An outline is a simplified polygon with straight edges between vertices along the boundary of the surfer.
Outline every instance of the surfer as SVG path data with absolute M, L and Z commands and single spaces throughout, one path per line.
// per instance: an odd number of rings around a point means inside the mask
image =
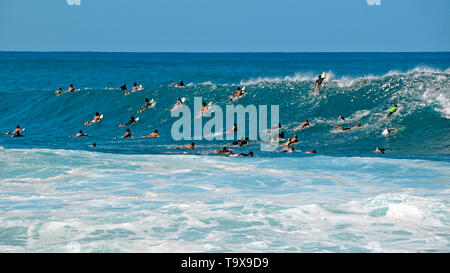
M 126 91 L 127 89 L 125 82 L 120 88 L 121 91 Z
M 145 98 L 145 103 L 143 107 L 141 109 L 136 112 L 139 113 L 140 113 L 144 111 L 154 103 L 153 99 L 151 103 L 148 98 Z
M 320 91 L 321 87 L 323 82 L 326 77 L 326 75 L 324 71 L 321 75 L 318 75 L 318 79 L 315 82 L 313 87 L 314 89 L 317 85 L 317 91 Z
M 338 123 L 339 121 L 340 120 L 346 121 L 344 117 L 341 115 L 338 117 Z
M 308 154 L 316 154 L 316 150 L 315 149 L 312 151 L 308 151 L 304 153 Z
M 253 157 L 253 153 L 251 150 L 249 153 L 245 154 L 246 153 L 241 153 L 237 154 L 237 156 L 252 157 Z
M 82 132 L 84 131 L 81 130 L 74 136 L 78 138 L 79 137 L 88 137 L 88 135 Z
M 180 81 L 180 83 L 172 83 L 169 85 L 175 85 L 177 87 L 185 87 L 185 85 L 183 81 Z
M 132 91 L 138 91 L 140 88 L 135 81 L 132 88 Z
M 237 132 L 237 124 L 235 123 L 234 122 L 233 127 L 228 131 L 224 133 L 230 133 Z
M 387 117 L 389 117 L 397 111 L 397 104 L 393 104 L 395 105 L 389 110 Z
M 5 135 L 14 134 L 10 137 L 21 137 L 24 135 L 20 134 L 26 129 L 24 128 L 25 129 L 21 129 L 19 125 L 17 125 L 15 130 L 13 131 L 5 132 Z
M 293 135 L 295 136 L 292 138 L 288 138 L 288 141 L 282 145 L 289 147 L 291 144 L 295 143 L 298 143 L 298 140 L 297 135 Z
M 119 127 L 123 127 L 128 125 L 136 123 L 138 121 L 134 118 L 133 114 L 130 118 L 130 119 L 127 123 L 123 124 L 120 124 Z
M 87 147 L 96 147 L 96 143 L 92 143 L 92 144 Z
M 73 84 L 70 84 L 69 88 L 65 91 L 67 92 L 71 92 L 75 91 L 74 86 L 73 88 Z
M 195 145 L 193 141 L 191 144 L 179 146 L 175 148 L 177 149 L 195 149 Z
M 232 145 L 238 145 L 240 147 L 244 145 L 248 145 L 249 143 L 249 138 L 247 137 L 244 138 L 246 139 L 243 139 L 233 142 Z
M 301 125 L 301 129 L 306 128 L 304 127 L 310 126 L 310 124 L 308 120 L 305 120 Z
M 54 92 L 56 93 L 54 94 L 61 95 L 63 93 L 62 88 L 60 88 Z
M 123 136 L 123 138 L 127 138 L 131 137 L 131 134 L 130 129 L 126 129 L 126 131 Z
M 352 127 L 346 127 L 344 128 L 336 125 L 336 126 L 333 127 L 341 130 L 341 131 L 345 131 L 355 129 L 361 127 L 361 124 L 357 124 L 359 125 L 356 125 Z
M 160 137 L 158 131 L 159 130 L 155 130 L 155 131 L 145 136 L 146 137 Z
M 285 136 L 285 133 L 283 132 L 281 132 L 278 136 L 280 140 L 284 140 Z
M 209 107 L 208 106 L 205 101 L 204 103 L 203 101 L 202 106 L 200 110 L 202 112 L 203 112 L 207 111 Z
M 390 134 L 393 133 L 397 132 L 399 129 L 393 128 L 390 129 L 387 127 L 383 130 L 382 135 L 386 135 L 385 136 Z
M 379 152 L 383 154 L 384 154 L 385 149 L 383 148 L 376 147 L 376 148 L 375 152 Z
M 244 92 L 245 94 L 245 89 L 241 89 L 240 87 L 237 87 L 237 91 L 236 91 L 230 96 L 229 101 L 231 101 L 234 99 L 231 97 L 235 95 L 236 99 L 237 99 L 243 95 Z
M 295 151 L 294 146 L 290 146 L 284 149 L 283 148 L 283 152 L 294 152 Z
M 93 123 L 95 123 L 101 121 L 102 117 L 101 116 L 97 111 L 92 121 L 89 121 L 85 122 L 86 127 L 87 126 Z
M 225 145 L 221 150 L 216 150 L 215 153 L 218 154 L 233 154 L 234 150 L 228 149 L 227 149 Z

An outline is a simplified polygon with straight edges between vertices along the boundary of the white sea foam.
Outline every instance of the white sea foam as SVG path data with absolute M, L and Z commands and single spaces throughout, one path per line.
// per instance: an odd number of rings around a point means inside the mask
M 119 155 L 85 151 L 38 149 L 4 149 L 0 155 L 0 182 L 3 186 L 0 190 L 0 234 L 0 251 L 67 252 L 202 252 L 206 251 L 275 252 L 297 251 L 312 252 L 366 251 L 385 252 L 449 251 L 445 234 L 450 218 L 448 185 L 449 163 L 418 160 L 400 160 L 377 158 L 337 158 L 322 156 L 306 158 L 255 158 L 249 159 L 202 156 L 160 155 Z M 39 172 L 37 177 L 33 169 L 25 168 L 33 157 L 43 169 L 53 166 L 52 173 Z M 4 183 L 15 179 L 6 176 L 5 168 L 22 170 L 20 184 Z M 70 157 L 77 162 L 76 167 L 67 167 L 61 156 Z M 15 161 L 8 161 L 9 155 L 14 155 Z

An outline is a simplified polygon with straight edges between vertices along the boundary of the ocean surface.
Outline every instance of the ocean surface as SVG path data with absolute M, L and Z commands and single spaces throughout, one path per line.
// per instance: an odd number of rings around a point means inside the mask
M 150 53 L 0 52 L 0 173 L 0 252 L 450 252 L 450 53 Z M 194 97 L 201 97 L 225 109 L 226 105 L 279 105 L 279 118 L 287 138 L 297 134 L 300 139 L 293 153 L 260 150 L 261 140 L 252 141 L 245 147 L 232 147 L 229 140 L 195 140 L 197 150 L 174 149 L 178 145 L 190 144 L 191 140 L 174 141 L 170 129 L 177 119 L 170 111 L 179 96 L 187 98 L 186 105 L 192 109 Z M 213 154 L 224 145 L 240 152 L 254 151 L 255 157 L 232 157 Z M 312 85 L 321 72 L 326 72 L 327 77 L 318 95 L 311 95 Z M 135 81 L 145 89 L 125 96 L 119 87 L 125 82 L 130 89 Z M 229 95 L 245 85 L 247 94 L 236 102 L 228 102 Z M 26 129 L 19 139 L 2 134 L 18 126 Z M 138 114 L 146 98 L 155 99 L 156 106 Z M 96 112 L 104 114 L 103 121 L 89 126 L 83 124 L 91 120 Z M 131 114 L 140 118 L 138 123 L 124 127 L 117 126 L 128 121 Z M 54 95 L 58 88 L 67 89 L 72 83 L 77 92 Z M 332 126 L 350 127 L 359 123 L 363 126 L 355 130 L 342 132 Z M 385 127 L 400 129 L 398 133 L 388 136 L 380 134 Z M 398 111 L 388 119 L 385 115 L 394 103 L 398 105 Z M 295 131 L 297 127 L 308 118 L 311 128 Z M 132 139 L 120 139 L 126 128 L 131 129 Z M 72 138 L 80 129 L 89 134 L 86 138 Z M 160 138 L 142 138 L 155 130 L 159 130 Z M 169 83 L 182 81 L 187 85 L 177 89 Z M 385 148 L 384 154 L 374 152 L 376 147 Z M 338 115 L 343 115 L 347 121 L 338 123 Z M 304 153 L 316 149 L 316 155 Z M 97 148 L 87 147 L 95 141 Z

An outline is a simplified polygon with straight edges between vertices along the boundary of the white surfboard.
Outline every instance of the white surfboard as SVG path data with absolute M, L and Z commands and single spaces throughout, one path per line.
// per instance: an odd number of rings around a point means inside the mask
M 177 100 L 177 102 L 174 106 L 170 111 L 174 111 L 178 109 L 179 107 L 183 106 L 185 101 L 186 101 L 186 98 L 182 97 L 184 98 L 181 98 L 182 103 L 179 103 Z

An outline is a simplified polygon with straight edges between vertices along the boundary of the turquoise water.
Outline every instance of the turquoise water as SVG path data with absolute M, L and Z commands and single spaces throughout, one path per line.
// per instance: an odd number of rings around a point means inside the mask
M 26 129 L 23 138 L 0 137 L 0 252 L 39 252 L 238 252 L 448 252 L 450 248 L 449 188 L 450 180 L 450 113 L 449 80 L 450 54 L 444 53 L 223 54 L 36 53 L 1 52 L 0 57 L 0 128 L 7 132 L 19 124 Z M 298 133 L 300 142 L 293 153 L 259 151 L 259 141 L 252 141 L 249 147 L 232 147 L 243 152 L 254 151 L 255 158 L 216 157 L 212 152 L 231 141 L 195 141 L 199 149 L 194 151 L 177 150 L 173 148 L 191 141 L 174 141 L 169 134 L 174 121 L 169 112 L 177 97 L 186 97 L 188 106 L 192 106 L 193 96 L 200 96 L 221 106 L 227 105 L 228 96 L 239 86 L 245 86 L 248 94 L 237 102 L 244 105 L 253 104 L 280 105 L 280 120 L 288 137 Z M 130 139 L 114 139 L 125 131 L 116 125 L 124 122 L 141 107 L 145 97 L 158 101 L 156 107 L 139 114 L 141 121 L 129 127 L 134 137 Z M 343 126 L 352 126 L 360 121 L 362 128 L 341 134 L 333 129 L 340 114 L 350 120 Z M 318 96 L 309 96 L 314 80 L 324 70 L 329 76 Z M 129 88 L 134 81 L 145 86 L 143 91 L 127 96 L 117 88 L 125 82 Z M 86 127 L 82 124 L 98 111 L 106 116 L 101 123 Z M 81 91 L 55 96 L 54 91 L 60 87 L 66 89 L 71 82 Z M 380 135 L 385 126 L 403 128 L 401 133 L 388 137 Z M 382 120 L 385 113 L 395 102 L 400 107 L 390 120 Z M 307 118 L 314 126 L 310 129 L 294 132 L 294 128 Z M 68 138 L 81 129 L 91 136 L 82 139 Z M 156 129 L 162 134 L 158 139 L 140 138 Z M 181 81 L 188 85 L 184 89 L 171 87 L 168 83 Z M 387 149 L 384 155 L 373 152 L 377 146 Z M 316 149 L 318 154 L 309 156 L 303 152 Z M 86 147 L 93 142 L 99 145 L 94 149 Z

